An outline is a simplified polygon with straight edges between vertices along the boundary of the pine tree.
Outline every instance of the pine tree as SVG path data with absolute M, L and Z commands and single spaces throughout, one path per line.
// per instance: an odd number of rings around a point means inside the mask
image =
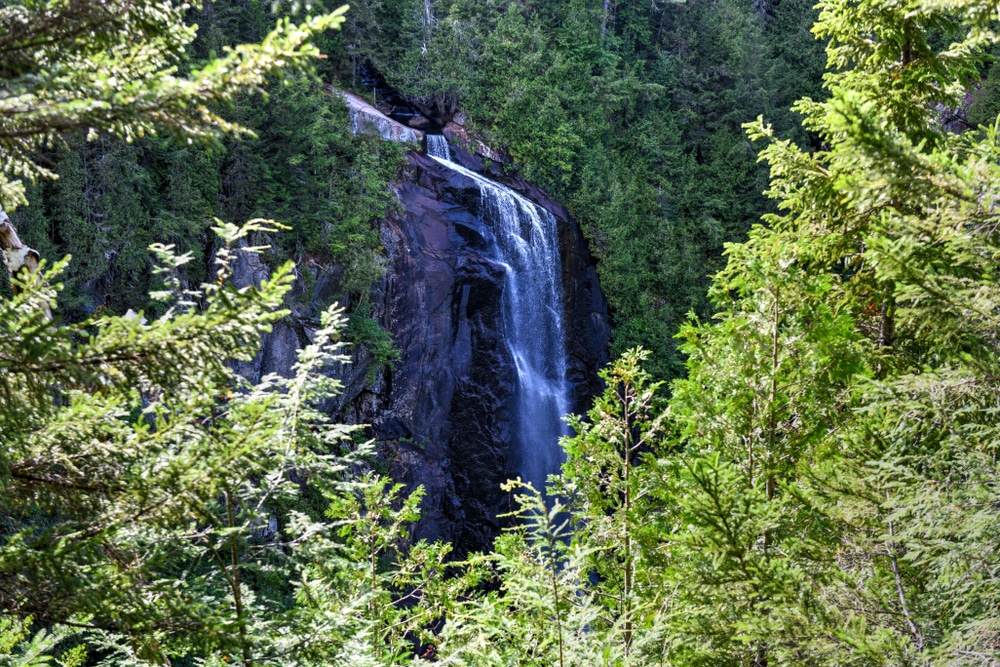
M 259 45 L 241 45 L 191 71 L 188 76 L 178 76 L 177 67 L 197 31 L 183 22 L 189 5 L 168 0 L 56 2 L 29 0 L 0 8 L 0 49 L 5 55 L 0 70 L 0 188 L 0 205 L 9 211 L 26 202 L 22 180 L 53 176 L 52 171 L 34 157 L 35 151 L 60 144 L 66 133 L 77 130 L 92 138 L 104 133 L 131 141 L 141 136 L 160 133 L 184 139 L 217 139 L 220 133 L 239 133 L 241 128 L 218 114 L 217 107 L 231 102 L 236 95 L 261 88 L 267 74 L 290 68 L 303 69 L 319 52 L 307 39 L 324 30 L 340 26 L 346 8 L 307 19 L 299 26 L 284 18 Z

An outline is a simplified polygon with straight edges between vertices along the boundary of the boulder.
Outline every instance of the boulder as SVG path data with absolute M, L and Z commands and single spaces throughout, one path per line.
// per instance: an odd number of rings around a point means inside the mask
M 455 142 L 469 143 L 470 138 L 464 126 L 458 124 L 452 121 L 445 124 L 444 126 L 443 133 L 450 141 Z
M 396 121 L 390 118 L 372 105 L 355 94 L 344 91 L 339 91 L 349 108 L 352 121 L 352 130 L 356 133 L 373 133 L 385 140 L 401 142 L 419 142 L 424 133 Z

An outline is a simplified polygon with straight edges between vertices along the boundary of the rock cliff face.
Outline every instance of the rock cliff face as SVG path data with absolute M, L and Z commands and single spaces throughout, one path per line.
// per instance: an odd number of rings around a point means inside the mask
M 427 490 L 416 538 L 449 540 L 459 554 L 489 548 L 500 527 L 496 516 L 510 507 L 499 485 L 510 476 L 513 392 L 516 386 L 516 369 L 504 342 L 501 306 L 505 268 L 487 255 L 490 232 L 479 217 L 480 191 L 473 181 L 414 150 L 402 178 L 394 185 L 402 209 L 382 223 L 381 234 L 390 268 L 372 295 L 375 315 L 392 334 L 401 357 L 396 367 L 378 369 L 370 382 L 374 361 L 363 350 L 355 353 L 354 365 L 338 370 L 346 391 L 327 408 L 340 421 L 371 424 L 384 464 L 393 477 L 412 486 L 422 485 Z M 569 374 L 574 412 L 584 412 L 600 387 L 596 371 L 608 361 L 607 346 L 610 331 L 606 305 L 586 243 L 565 208 L 519 177 L 505 176 L 496 164 L 489 175 L 548 209 L 557 218 L 561 253 Z M 296 349 L 309 339 L 308 317 L 293 317 L 266 337 L 257 359 L 239 370 L 252 378 L 271 371 L 288 372 Z M 239 282 L 249 283 L 266 275 L 253 257 L 236 266 Z M 479 156 L 456 147 L 453 158 L 468 168 L 481 171 L 484 163 Z M 314 267 L 300 267 L 314 272 L 316 290 L 336 280 L 335 272 Z
M 421 534 L 452 541 L 460 551 L 488 546 L 499 528 L 495 515 L 507 507 L 499 486 L 510 474 L 512 429 L 512 400 L 517 374 L 503 338 L 501 303 L 505 269 L 485 255 L 490 234 L 478 217 L 479 188 L 469 179 L 420 154 L 412 153 L 407 177 L 396 189 L 404 211 L 384 226 L 383 237 L 392 268 L 387 281 L 385 318 L 403 358 L 397 369 L 388 374 L 392 386 L 385 412 L 375 423 L 375 434 L 391 452 L 390 471 L 410 483 L 425 485 L 428 494 Z M 570 369 L 574 411 L 583 411 L 599 388 L 596 370 L 607 361 L 608 318 L 596 274 L 580 232 L 563 208 L 520 179 L 509 179 L 507 184 L 550 210 L 559 221 Z
M 372 425 L 395 478 L 425 487 L 427 494 L 418 536 L 451 541 L 459 552 L 487 548 L 500 528 L 495 516 L 508 508 L 499 485 L 509 477 L 511 460 L 512 402 L 517 373 L 504 341 L 501 306 L 505 269 L 486 255 L 490 233 L 478 217 L 479 189 L 471 180 L 418 153 L 411 153 L 406 178 L 396 186 L 403 212 L 383 225 L 382 235 L 391 266 L 384 289 L 383 317 L 402 355 L 398 367 L 384 373 L 383 403 Z M 607 360 L 608 325 L 607 308 L 584 239 L 564 208 L 519 178 L 507 178 L 505 183 L 548 209 L 559 222 L 573 411 L 586 411 L 590 398 L 600 390 L 596 372 Z M 464 163 L 475 166 L 475 156 L 465 153 Z

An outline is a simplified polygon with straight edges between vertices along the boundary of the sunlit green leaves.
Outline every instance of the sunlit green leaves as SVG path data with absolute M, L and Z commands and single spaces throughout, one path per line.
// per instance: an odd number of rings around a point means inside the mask
M 32 1 L 0 9 L 0 48 L 5 55 L 0 74 L 5 83 L 0 92 L 0 204 L 10 211 L 25 202 L 23 185 L 14 179 L 50 178 L 52 172 L 36 161 L 36 151 L 60 143 L 62 134 L 78 129 L 91 138 L 106 133 L 128 141 L 158 133 L 194 140 L 217 140 L 220 134 L 245 131 L 219 114 L 217 109 L 240 93 L 261 88 L 268 74 L 290 69 L 301 70 L 320 52 L 307 42 L 312 36 L 342 24 L 346 6 L 326 15 L 311 16 L 298 26 L 283 18 L 259 45 L 239 45 L 186 76 L 179 76 L 176 65 L 197 30 L 183 23 L 187 5 L 160 0 L 137 2 L 73 2 L 43 3 Z
M 52 283 L 63 266 L 24 276 L 15 299 L 0 301 L 0 361 L 4 365 L 0 406 L 4 444 L 0 461 L 1 513 L 6 518 L 0 548 L 0 608 L 17 615 L 31 614 L 45 625 L 87 615 L 85 641 L 101 643 L 101 632 L 132 636 L 138 658 L 156 663 L 173 654 L 251 655 L 256 662 L 289 664 L 282 656 L 294 649 L 304 662 L 340 656 L 353 634 L 371 632 L 380 646 L 383 634 L 352 618 L 355 610 L 375 596 L 392 611 L 392 593 L 410 594 L 432 578 L 447 550 L 422 546 L 412 551 L 410 570 L 395 568 L 362 586 L 343 575 L 369 562 L 340 543 L 337 524 L 321 520 L 322 510 L 332 498 L 336 507 L 358 494 L 390 511 L 397 493 L 373 478 L 348 479 L 370 449 L 350 446 L 350 437 L 360 427 L 332 424 L 316 407 L 341 388 L 328 369 L 348 361 L 338 336 L 346 321 L 338 310 L 329 310 L 287 378 L 271 374 L 251 388 L 229 368 L 229 359 L 253 357 L 262 335 L 283 312 L 279 307 L 290 283 L 288 266 L 260 285 L 237 289 L 230 282 L 233 256 L 256 250 L 238 246 L 251 233 L 274 229 L 264 220 L 242 226 L 219 224 L 223 245 L 215 279 L 192 291 L 167 278 L 169 310 L 159 318 L 95 316 L 72 327 L 57 325 L 45 310 L 60 289 Z M 322 605 L 295 604 L 294 586 L 310 586 L 318 539 L 335 559 L 324 565 L 340 572 L 328 580 L 336 594 Z M 416 518 L 417 494 L 384 533 L 377 516 L 358 516 L 357 539 L 378 539 L 382 547 L 398 547 L 406 525 Z M 163 246 L 156 248 L 167 276 L 185 261 Z M 399 614 L 414 614 L 412 602 Z M 369 623 L 386 617 L 380 610 Z M 419 614 L 405 628 L 417 627 Z

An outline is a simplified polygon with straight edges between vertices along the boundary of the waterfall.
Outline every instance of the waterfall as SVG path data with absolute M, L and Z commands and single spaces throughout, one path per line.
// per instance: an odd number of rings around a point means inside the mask
M 432 157 L 439 158 L 446 162 L 451 162 L 450 150 L 446 138 L 442 135 L 426 135 L 427 145 L 427 154 Z
M 442 135 L 427 135 L 427 154 L 441 164 L 473 180 L 479 188 L 481 197 L 480 215 L 484 223 L 492 229 L 495 239 L 495 259 L 505 266 L 506 272 L 502 305 L 506 344 L 515 363 L 517 375 L 515 414 L 514 471 L 542 491 L 548 474 L 557 473 L 565 457 L 557 439 L 569 431 L 561 419 L 570 409 L 563 313 L 563 296 L 560 255 L 555 218 L 551 213 L 503 185 L 490 180 L 451 161 L 447 142 Z

